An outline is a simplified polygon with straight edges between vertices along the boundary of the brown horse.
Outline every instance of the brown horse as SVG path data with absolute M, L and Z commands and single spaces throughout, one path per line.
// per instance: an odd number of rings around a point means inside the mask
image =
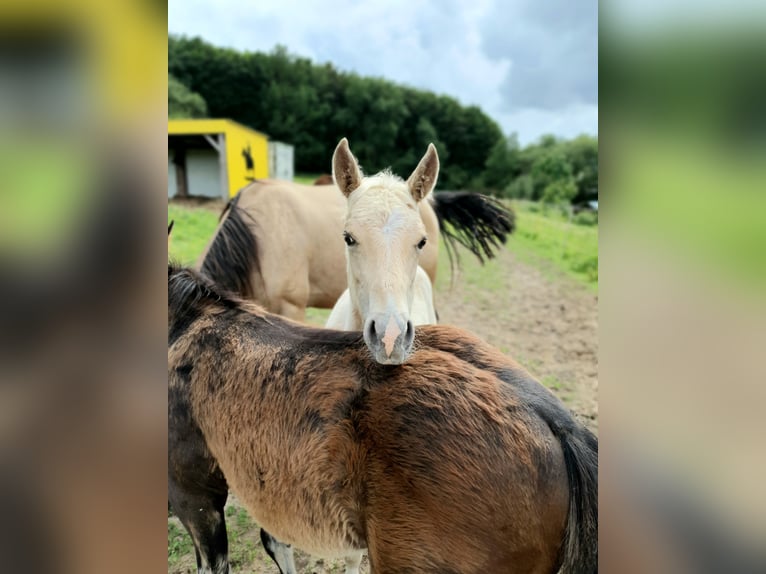
M 332 175 L 328 174 L 321 174 L 313 183 L 314 186 L 320 185 L 330 185 L 335 184 Z
M 243 297 L 255 300 L 269 311 L 297 320 L 303 320 L 306 307 L 332 308 L 347 286 L 344 223 L 348 201 L 335 185 L 308 186 L 277 180 L 259 180 L 242 189 L 226 206 L 215 234 L 199 259 L 197 267 L 222 287 Z M 428 240 L 419 257 L 419 263 L 434 284 L 436 278 L 440 231 L 451 242 L 458 241 L 482 259 L 490 256 L 514 229 L 513 213 L 494 200 L 479 194 L 454 192 L 431 194 L 432 201 L 421 201 L 418 206 Z
M 462 330 L 440 326 L 424 326 L 417 330 L 413 354 L 405 365 L 380 365 L 372 359 L 359 333 L 308 328 L 266 312 L 223 291 L 197 272 L 168 266 L 169 500 L 194 541 L 199 572 L 227 573 L 229 568 L 223 507 L 230 487 L 257 521 L 279 539 L 321 556 L 348 556 L 367 548 L 372 572 L 517 573 L 592 573 L 597 569 L 597 439 L 574 419 L 557 399 L 509 358 Z

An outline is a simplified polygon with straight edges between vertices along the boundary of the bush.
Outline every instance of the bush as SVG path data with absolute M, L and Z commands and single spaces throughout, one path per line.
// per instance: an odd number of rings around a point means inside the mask
M 185 85 L 173 76 L 168 74 L 168 117 L 176 119 L 181 118 L 204 118 L 207 114 L 207 105 L 202 96 L 197 93 L 193 92 Z
M 558 179 L 553 181 L 546 186 L 541 197 L 542 202 L 546 204 L 568 204 L 577 192 L 576 186 L 572 178 L 569 177 L 565 179 Z
M 596 211 L 584 210 L 574 215 L 573 220 L 574 224 L 589 226 L 598 225 L 598 214 Z
M 576 272 L 584 274 L 591 282 L 598 283 L 598 254 L 593 255 L 576 257 L 570 264 L 572 269 Z

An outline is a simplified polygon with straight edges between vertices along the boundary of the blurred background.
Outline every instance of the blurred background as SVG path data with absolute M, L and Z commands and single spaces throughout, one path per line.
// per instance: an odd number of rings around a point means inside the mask
M 600 235 L 600 310 L 601 516 L 602 566 L 621 571 L 753 572 L 763 570 L 766 528 L 765 463 L 761 437 L 766 436 L 765 419 L 758 411 L 766 395 L 762 351 L 765 347 L 766 197 L 766 57 L 764 4 L 752 2 L 625 2 L 601 4 L 599 46 L 601 113 L 602 211 Z
M 766 51 L 762 2 L 579 2 L 332 2 L 313 7 L 300 2 L 111 2 L 34 0 L 0 5 L 0 490 L 0 553 L 4 570 L 29 572 L 182 571 L 190 566 L 188 541 L 166 513 L 166 390 L 163 261 L 167 258 L 164 213 L 177 222 L 170 254 L 191 264 L 211 232 L 229 190 L 214 186 L 197 194 L 192 167 L 175 156 L 193 121 L 226 118 L 292 150 L 284 176 L 307 182 L 327 172 L 330 154 L 339 137 L 347 136 L 367 173 L 389 166 L 406 175 L 432 140 L 443 158 L 439 189 L 474 189 L 506 200 L 517 213 L 518 230 L 497 260 L 483 268 L 466 257 L 456 285 L 436 285 L 450 321 L 471 328 L 519 360 L 600 433 L 601 445 L 601 508 L 602 566 L 606 572 L 762 572 L 766 528 L 764 383 L 766 244 Z M 259 563 L 248 517 L 234 507 L 228 520 L 242 536 L 235 543 L 241 570 Z M 178 185 L 178 164 L 188 166 L 187 185 Z M 248 178 L 243 156 L 230 174 Z M 265 156 L 253 169 L 271 169 Z M 496 300 L 509 311 L 498 318 Z
M 33 1 L 0 3 L 0 509 L 0 569 L 9 572 L 143 572 L 165 563 L 163 507 L 166 503 L 165 285 L 162 273 L 166 242 L 162 190 L 165 184 L 164 150 L 166 114 L 166 5 L 155 2 Z

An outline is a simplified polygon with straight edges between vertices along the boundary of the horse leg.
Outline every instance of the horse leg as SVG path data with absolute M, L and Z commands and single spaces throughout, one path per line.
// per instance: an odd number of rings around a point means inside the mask
M 294 562 L 293 550 L 291 546 L 278 541 L 270 534 L 261 527 L 260 534 L 262 544 L 269 555 L 276 564 L 281 574 L 298 574 Z
M 183 384 L 171 378 L 169 390 L 168 453 L 168 500 L 174 512 L 189 533 L 195 545 L 198 574 L 229 574 L 228 545 L 224 514 L 224 507 L 228 494 L 228 486 L 224 476 L 208 447 L 201 431 L 193 419 Z
M 223 489 L 212 486 L 209 490 L 202 489 L 191 491 L 180 486 L 171 479 L 170 490 L 173 510 L 189 533 L 194 543 L 196 556 L 198 574 L 228 574 L 230 571 L 228 559 L 228 545 L 224 514 L 224 507 L 228 492 L 224 482 Z
M 359 570 L 361 562 L 363 557 L 363 553 L 361 551 L 360 553 L 346 557 L 345 561 L 346 565 L 345 574 L 359 574 Z

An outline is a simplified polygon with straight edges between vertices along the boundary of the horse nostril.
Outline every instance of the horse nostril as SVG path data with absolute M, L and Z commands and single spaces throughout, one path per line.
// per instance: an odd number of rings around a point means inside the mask
M 365 333 L 370 340 L 374 340 L 376 333 L 375 325 L 375 321 L 373 320 L 369 320 L 366 325 L 365 332 Z
M 405 340 L 409 342 L 413 339 L 414 335 L 414 329 L 413 325 L 411 321 L 407 321 L 407 327 L 405 336 Z

